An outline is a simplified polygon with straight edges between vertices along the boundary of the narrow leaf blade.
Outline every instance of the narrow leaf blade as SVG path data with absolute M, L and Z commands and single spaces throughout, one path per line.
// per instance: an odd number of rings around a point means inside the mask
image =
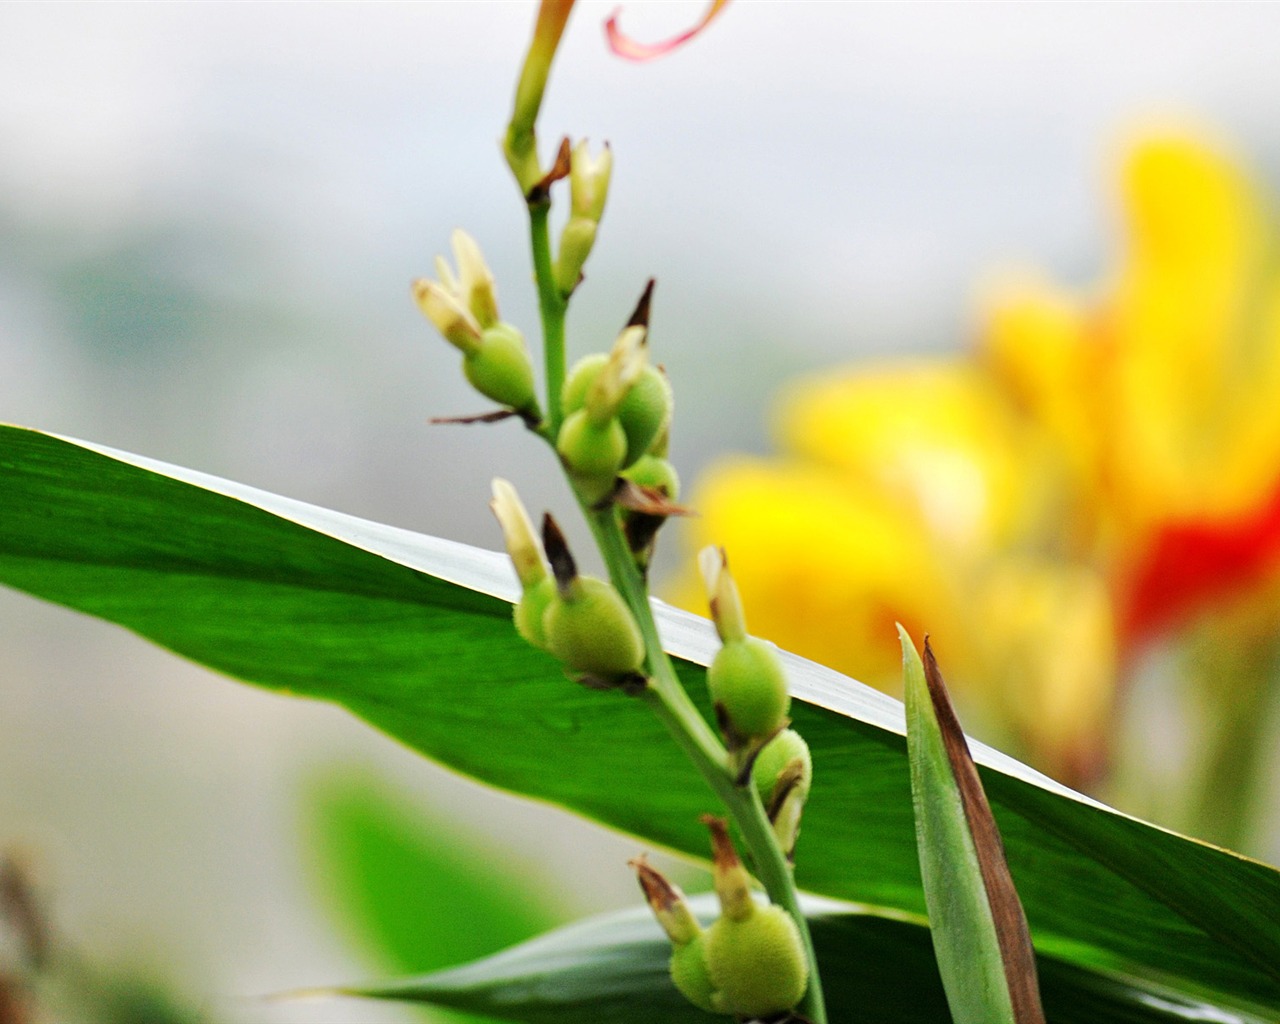
M 1001 839 L 927 639 L 923 666 L 910 637 L 899 627 L 903 655 L 909 758 L 918 852 L 935 949 L 955 1024 L 1043 1024 L 1035 962 L 1025 917 L 1007 867 Z

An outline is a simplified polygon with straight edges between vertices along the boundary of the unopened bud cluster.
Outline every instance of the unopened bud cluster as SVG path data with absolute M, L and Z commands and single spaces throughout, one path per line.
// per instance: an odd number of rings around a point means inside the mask
M 633 323 L 619 334 L 610 352 L 586 356 L 573 367 L 565 382 L 561 397 L 564 420 L 555 444 L 568 473 L 583 500 L 593 504 L 613 493 L 620 473 L 631 470 L 640 477 L 635 482 L 648 487 L 651 480 L 671 500 L 675 500 L 676 477 L 664 458 L 673 402 L 670 386 L 663 372 L 648 361 L 647 326 Z
M 537 532 L 511 483 L 494 480 L 492 502 L 521 590 L 512 615 L 523 640 L 556 659 L 571 678 L 593 687 L 655 694 L 665 701 L 659 651 L 645 649 L 652 622 L 641 632 L 643 585 L 657 532 L 668 516 L 678 514 L 679 478 L 667 458 L 674 397 L 665 373 L 649 359 L 648 327 L 652 280 L 610 350 L 582 358 L 560 382 L 563 352 L 548 352 L 547 417 L 538 404 L 531 357 L 520 330 L 500 318 L 494 279 L 475 240 L 459 229 L 451 237 L 454 265 L 437 256 L 436 278 L 414 281 L 413 292 L 423 313 L 462 357 L 464 375 L 477 391 L 503 408 L 465 419 L 465 423 L 517 416 L 554 446 L 574 492 L 597 529 L 620 530 L 635 565 L 609 565 L 632 604 L 607 580 L 580 574 L 560 528 L 548 514 Z M 749 1020 L 777 1018 L 798 1005 L 808 989 L 810 965 L 800 926 L 781 906 L 758 903 L 722 819 L 704 817 L 711 834 L 720 917 L 706 929 L 690 912 L 680 891 L 640 858 L 633 863 L 653 911 L 672 942 L 671 977 L 677 989 L 702 1010 Z M 721 646 L 707 670 L 708 690 L 726 748 L 706 757 L 708 771 L 731 771 L 738 811 L 767 815 L 779 851 L 792 860 L 813 773 L 808 746 L 789 726 L 790 700 L 780 658 L 772 643 L 748 635 L 740 597 L 722 549 L 710 548 L 699 557 Z M 595 241 L 610 185 L 612 155 L 607 145 L 594 157 L 585 142 L 562 144 L 552 170 L 540 176 L 531 126 L 514 122 L 507 149 L 533 216 L 540 303 L 549 340 L 564 336 L 546 325 L 561 321 Z M 545 234 L 551 187 L 568 177 L 571 206 L 556 255 L 548 261 Z M 765 851 L 785 874 L 777 851 Z M 619 551 L 612 540 L 603 550 Z
M 693 1004 L 710 1013 L 734 1015 L 742 1019 L 765 1019 L 789 1010 L 803 998 L 808 982 L 808 960 L 795 922 L 780 906 L 759 904 L 751 892 L 750 879 L 737 854 L 721 819 L 708 817 L 703 819 L 711 831 L 715 888 L 721 909 L 720 917 L 705 930 L 692 915 L 680 890 L 640 857 L 632 863 L 657 920 L 672 941 L 673 949 L 669 967 L 673 983 Z
M 807 953 L 795 921 L 781 906 L 758 904 L 750 890 L 750 879 L 735 851 L 722 820 L 704 816 L 712 838 L 715 887 L 722 915 L 706 930 L 692 917 L 680 891 L 641 858 L 633 863 L 652 909 L 673 945 L 669 971 L 676 988 L 697 1007 L 712 1013 L 736 1015 L 740 1020 L 769 1019 L 793 1009 L 804 997 L 810 976 Z M 723 549 L 707 548 L 699 558 L 708 593 L 711 614 L 722 644 L 708 669 L 708 687 L 738 785 L 754 787 L 768 817 L 780 850 L 791 860 L 799 832 L 801 815 L 812 781 L 812 763 L 808 745 L 788 724 L 789 698 L 780 659 L 774 645 L 748 635 L 740 595 L 730 574 Z

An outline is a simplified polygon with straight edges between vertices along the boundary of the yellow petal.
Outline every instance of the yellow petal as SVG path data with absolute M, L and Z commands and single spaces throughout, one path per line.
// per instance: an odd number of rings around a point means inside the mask
M 718 542 L 730 552 L 734 576 L 754 634 L 874 685 L 896 686 L 899 666 L 895 621 L 927 631 L 956 645 L 954 584 L 925 525 L 913 510 L 827 470 L 741 458 L 719 464 L 704 477 L 693 504 L 700 514 L 688 524 L 696 546 Z M 691 573 L 675 596 L 678 603 L 700 613 L 706 605 L 695 573 Z
M 779 408 L 778 433 L 789 451 L 840 471 L 921 510 L 932 529 L 957 545 L 984 548 L 1015 533 L 1026 519 L 1027 500 L 1033 488 L 1028 473 L 1028 454 L 1010 408 L 982 370 L 959 360 L 882 365 L 799 383 L 789 390 Z

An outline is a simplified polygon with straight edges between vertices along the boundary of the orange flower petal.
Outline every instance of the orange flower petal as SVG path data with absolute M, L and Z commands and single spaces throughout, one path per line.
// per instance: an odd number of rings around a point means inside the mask
M 614 12 L 605 23 L 605 28 L 608 44 L 613 53 L 626 59 L 638 62 L 648 61 L 664 55 L 684 44 L 702 31 L 727 5 L 730 0 L 714 0 L 698 23 L 684 32 L 664 42 L 651 44 L 640 43 L 625 35 L 618 26 L 619 9 Z

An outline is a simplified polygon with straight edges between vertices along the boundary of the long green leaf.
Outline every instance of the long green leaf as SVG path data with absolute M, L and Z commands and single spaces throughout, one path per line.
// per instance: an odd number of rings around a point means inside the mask
M 412 979 L 337 989 L 332 993 L 456 1007 L 529 1024 L 706 1024 L 710 1019 L 675 992 L 666 970 L 671 946 L 645 909 L 611 914 L 567 927 L 473 964 Z M 931 946 L 929 931 L 921 922 L 887 917 L 848 905 L 808 897 L 805 901 L 830 1002 L 837 1008 L 835 1019 L 872 1024 L 937 1024 L 948 1019 L 948 1005 Z M 1118 975 L 1084 970 L 1051 958 L 1040 959 L 1049 1024 L 1169 1024 L 1200 1020 L 1226 1024 L 1262 1024 L 1267 1019 L 1243 1010 L 1224 1010 L 1155 985 Z M 707 922 L 714 914 L 714 900 L 696 897 L 691 904 Z
M 923 665 L 910 637 L 899 627 L 904 667 L 904 692 L 915 821 L 922 879 L 934 947 L 954 1024 L 1044 1024 L 1034 960 L 1024 914 L 1004 860 L 1003 847 L 964 738 L 927 641 Z
M 334 764 L 309 779 L 301 795 L 301 840 L 306 871 L 324 907 L 369 959 L 375 970 L 398 973 L 423 972 L 462 963 L 528 939 L 567 918 L 552 912 L 553 894 L 513 849 L 498 849 L 454 822 L 448 822 L 365 765 Z M 432 1020 L 476 1020 L 452 1014 L 432 1014 Z
M 341 515 L 149 460 L 20 428 L 0 427 L 0 582 L 123 625 L 197 662 L 261 686 L 334 701 L 422 753 L 493 784 L 556 803 L 677 850 L 703 854 L 697 815 L 717 808 L 641 703 L 567 683 L 552 660 L 521 643 L 508 623 L 515 582 L 502 556 Z M 1121 970 L 1226 1001 L 1251 1002 L 1280 1016 L 1280 874 L 1272 868 L 1149 826 L 1083 798 L 976 742 L 973 748 L 1039 952 L 1087 966 Z M 787 657 L 796 724 L 814 751 L 815 778 L 799 853 L 798 882 L 810 891 L 921 914 L 924 904 L 916 856 L 901 704 L 846 678 L 798 658 Z M 716 647 L 706 622 L 659 605 L 660 629 L 695 700 L 707 707 L 703 668 Z

